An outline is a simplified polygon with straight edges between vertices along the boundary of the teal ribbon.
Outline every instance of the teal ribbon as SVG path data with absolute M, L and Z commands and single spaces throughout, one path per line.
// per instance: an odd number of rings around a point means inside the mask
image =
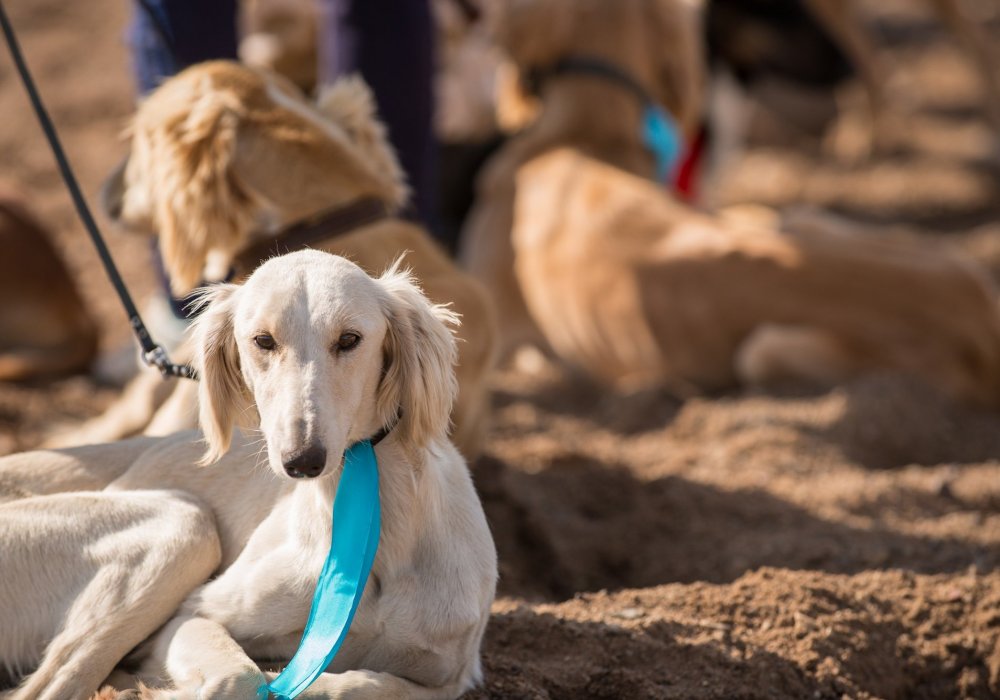
M 380 504 L 377 460 L 371 442 L 366 440 L 353 445 L 347 452 L 333 507 L 331 546 L 315 590 L 311 611 L 298 649 L 289 663 L 273 682 L 260 688 L 258 697 L 266 699 L 271 694 L 279 700 L 291 700 L 308 688 L 331 663 L 345 639 L 362 596 L 377 550 L 380 533 Z
M 682 140 L 676 125 L 669 115 L 660 107 L 651 103 L 645 107 L 643 114 L 643 143 L 655 154 L 657 178 L 665 183 L 673 173 L 681 154 Z

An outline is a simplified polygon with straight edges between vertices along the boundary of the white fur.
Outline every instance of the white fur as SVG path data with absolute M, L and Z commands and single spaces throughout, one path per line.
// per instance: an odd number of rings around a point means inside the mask
M 256 662 L 291 658 L 305 624 L 315 583 L 329 545 L 331 513 L 343 452 L 352 444 L 401 419 L 377 447 L 383 519 L 381 539 L 372 574 L 349 635 L 334 663 L 304 698 L 455 698 L 480 678 L 478 651 L 496 584 L 496 553 L 465 463 L 447 438 L 448 411 L 455 392 L 453 339 L 445 324 L 456 321 L 452 313 L 430 304 L 405 274 L 394 268 L 376 280 L 345 259 L 311 250 L 269 260 L 240 287 L 225 286 L 208 293 L 209 307 L 197 323 L 196 342 L 202 370 L 202 420 L 212 466 L 195 466 L 205 451 L 194 433 L 52 452 L 25 453 L 0 461 L 0 504 L 0 545 L 6 556 L 0 574 L 0 669 L 35 670 L 10 697 L 20 700 L 86 699 L 138 641 L 157 632 L 141 650 L 143 679 L 175 687 L 148 697 L 252 699 L 265 677 Z M 327 450 L 326 468 L 317 479 L 292 480 L 282 463 L 305 443 L 319 441 Z M 352 351 L 331 350 L 347 329 L 363 337 Z M 272 352 L 258 348 L 253 337 L 269 332 L 279 344 Z M 260 440 L 249 430 L 233 433 L 234 421 L 255 428 L 259 416 Z

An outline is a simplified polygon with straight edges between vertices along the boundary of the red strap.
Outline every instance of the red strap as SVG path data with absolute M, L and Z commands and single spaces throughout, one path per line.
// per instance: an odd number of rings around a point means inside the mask
M 707 143 L 707 127 L 702 126 L 693 140 L 687 143 L 684 155 L 680 165 L 677 169 L 673 184 L 675 192 L 686 201 L 692 201 L 697 195 L 696 188 L 703 158 Z

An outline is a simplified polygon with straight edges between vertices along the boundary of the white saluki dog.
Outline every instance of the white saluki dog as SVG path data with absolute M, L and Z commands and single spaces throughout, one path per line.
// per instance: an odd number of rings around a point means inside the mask
M 447 325 L 458 321 L 450 310 L 430 304 L 406 273 L 393 268 L 376 280 L 343 258 L 312 250 L 268 260 L 242 286 L 222 285 L 207 293 L 208 307 L 194 329 L 201 373 L 200 418 L 208 451 L 194 432 L 87 447 L 27 453 L 0 460 L 0 564 L 0 675 L 21 683 L 0 697 L 27 700 L 86 700 L 137 644 L 142 679 L 174 688 L 144 692 L 143 698 L 254 698 L 267 677 L 258 664 L 283 665 L 297 648 L 331 536 L 331 512 L 345 449 L 391 427 L 376 449 L 383 516 L 378 553 L 349 635 L 331 666 L 303 698 L 455 698 L 480 679 L 479 648 L 495 590 L 496 552 L 465 463 L 446 435 L 454 392 L 455 341 Z M 259 426 L 259 440 L 233 431 Z

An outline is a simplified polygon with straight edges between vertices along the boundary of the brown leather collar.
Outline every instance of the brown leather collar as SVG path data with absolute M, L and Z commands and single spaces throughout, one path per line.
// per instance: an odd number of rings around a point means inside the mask
M 250 246 L 239 253 L 234 260 L 234 266 L 238 275 L 248 274 L 266 259 L 305 248 L 349 233 L 363 226 L 384 220 L 394 215 L 392 208 L 382 200 L 368 195 L 346 204 L 326 210 L 294 223 L 280 231 L 276 236 L 268 237 Z

